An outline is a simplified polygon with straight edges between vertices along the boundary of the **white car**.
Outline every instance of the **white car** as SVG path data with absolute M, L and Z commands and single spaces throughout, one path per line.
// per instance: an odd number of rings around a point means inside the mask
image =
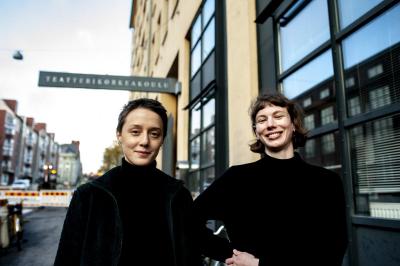
M 30 185 L 30 181 L 29 180 L 19 179 L 20 180 L 15 180 L 11 186 L 12 189 L 21 190 L 26 190 L 28 189 Z

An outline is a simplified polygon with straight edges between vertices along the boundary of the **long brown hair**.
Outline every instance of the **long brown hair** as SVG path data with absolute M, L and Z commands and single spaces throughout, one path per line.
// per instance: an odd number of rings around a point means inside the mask
M 290 100 L 280 93 L 269 93 L 267 94 L 259 95 L 253 102 L 250 108 L 250 115 L 252 124 L 253 132 L 255 135 L 256 116 L 259 111 L 266 107 L 267 104 L 271 104 L 277 106 L 286 108 L 289 114 L 291 120 L 295 128 L 295 131 L 292 138 L 293 148 L 304 147 L 306 140 L 308 131 L 303 125 L 303 111 L 300 106 L 293 101 Z M 265 153 L 265 146 L 260 140 L 256 140 L 254 143 L 250 144 L 250 151 L 257 153 Z

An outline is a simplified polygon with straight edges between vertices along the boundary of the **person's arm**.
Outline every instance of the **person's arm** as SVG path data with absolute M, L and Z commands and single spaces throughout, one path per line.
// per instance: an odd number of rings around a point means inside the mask
M 57 252 L 54 264 L 54 266 L 69 266 L 80 265 L 81 252 L 82 248 L 84 231 L 83 212 L 83 205 L 80 194 L 79 190 L 76 190 L 69 205 L 66 217 L 64 223 Z
M 225 180 L 229 179 L 230 169 L 222 175 L 220 178 L 215 181 L 202 193 L 194 200 L 194 215 L 197 228 L 199 242 L 202 254 L 216 260 L 223 261 L 232 256 L 232 247 L 228 239 L 227 239 L 214 235 L 212 230 L 206 227 L 207 220 L 219 220 L 224 222 L 224 214 L 229 208 L 228 200 L 229 196 L 229 187 L 226 186 Z
M 327 225 L 326 230 L 329 235 L 329 239 L 326 239 L 326 249 L 327 257 L 331 258 L 333 263 L 329 265 L 341 265 L 347 247 L 348 241 L 347 236 L 346 213 L 346 209 L 344 191 L 341 179 L 338 175 L 334 174 L 329 197 L 331 198 L 330 205 L 327 209 L 330 217 L 327 217 L 326 221 L 328 221 Z

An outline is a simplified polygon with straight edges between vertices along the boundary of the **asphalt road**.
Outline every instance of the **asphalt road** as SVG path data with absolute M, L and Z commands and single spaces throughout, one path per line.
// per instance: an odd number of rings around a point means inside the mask
M 48 208 L 34 210 L 34 211 L 24 215 L 24 219 L 26 222 L 24 225 L 24 234 L 22 246 L 22 251 L 17 252 L 17 248 L 15 245 L 8 247 L 10 248 L 0 250 L 0 266 L 48 266 L 53 265 L 63 224 L 67 209 L 65 208 L 56 208 L 46 207 Z

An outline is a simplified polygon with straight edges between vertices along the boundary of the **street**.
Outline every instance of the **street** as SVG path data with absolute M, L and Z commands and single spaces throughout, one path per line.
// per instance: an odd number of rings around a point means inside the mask
M 25 223 L 24 226 L 24 235 L 22 245 L 22 251 L 18 252 L 16 246 L 12 246 L 6 249 L 0 250 L 0 265 L 19 266 L 42 266 L 53 265 L 54 260 L 63 223 L 67 209 L 65 208 L 60 208 L 49 207 L 41 209 L 36 209 L 24 216 Z

